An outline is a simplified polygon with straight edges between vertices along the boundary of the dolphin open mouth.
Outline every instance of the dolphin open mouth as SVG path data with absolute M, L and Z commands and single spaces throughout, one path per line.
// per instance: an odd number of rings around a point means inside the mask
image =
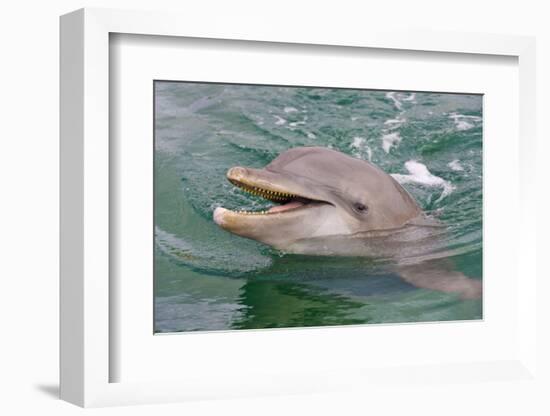
M 245 215 L 261 215 L 280 214 L 301 209 L 311 208 L 320 204 L 329 204 L 328 202 L 314 199 L 292 192 L 279 184 L 273 183 L 267 183 L 264 181 L 254 181 L 253 178 L 243 175 L 243 168 L 236 167 L 229 170 L 227 174 L 227 178 L 233 185 L 246 192 L 277 204 L 270 207 L 264 210 L 255 211 L 237 210 L 232 212 Z

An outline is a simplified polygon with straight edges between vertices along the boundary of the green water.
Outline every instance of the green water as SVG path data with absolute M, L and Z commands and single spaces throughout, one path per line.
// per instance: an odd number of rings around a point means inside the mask
M 256 210 L 266 206 L 266 202 L 236 189 L 224 179 L 227 169 L 237 165 L 261 168 L 283 151 L 296 146 L 326 146 L 373 162 L 400 181 L 429 215 L 439 218 L 448 227 L 447 252 L 455 268 L 471 278 L 482 279 L 482 96 L 472 95 L 225 85 L 167 82 L 155 82 L 155 331 L 160 332 L 267 328 L 481 319 L 482 300 L 462 300 L 456 295 L 412 287 L 390 269 L 376 268 L 372 259 L 301 256 L 281 253 L 259 243 L 229 234 L 216 226 L 212 220 L 212 212 L 218 206 Z

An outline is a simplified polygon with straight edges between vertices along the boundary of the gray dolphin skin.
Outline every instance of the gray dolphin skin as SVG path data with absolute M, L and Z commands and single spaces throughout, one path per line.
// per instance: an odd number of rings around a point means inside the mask
M 410 194 L 393 178 L 373 164 L 327 148 L 317 147 L 297 147 L 284 152 L 262 169 L 243 167 L 232 167 L 227 173 L 227 178 L 232 184 L 245 191 L 275 203 L 271 208 L 260 212 L 235 211 L 220 207 L 216 208 L 213 215 L 215 223 L 229 232 L 264 243 L 284 252 L 298 254 L 344 256 L 367 256 L 375 258 L 391 258 L 399 264 L 400 275 L 408 282 L 420 287 L 447 292 L 456 292 L 465 298 L 478 298 L 481 294 L 481 283 L 441 266 L 431 249 L 445 232 L 442 224 L 427 217 Z M 414 264 L 407 263 L 410 258 L 415 258 Z
M 243 190 L 280 204 L 266 211 L 254 212 L 231 211 L 223 208 L 217 208 L 214 213 L 214 221 L 224 229 L 238 235 L 256 240 L 288 252 L 294 252 L 293 245 L 299 240 L 340 235 L 348 235 L 375 230 L 384 230 L 400 228 L 423 213 L 408 192 L 390 176 L 372 164 L 330 149 L 318 147 L 298 147 L 284 152 L 263 169 L 232 167 L 227 174 L 228 180 Z

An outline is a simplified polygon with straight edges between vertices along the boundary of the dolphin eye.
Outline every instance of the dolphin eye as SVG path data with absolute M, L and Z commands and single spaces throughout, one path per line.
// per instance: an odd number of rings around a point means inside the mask
M 361 213 L 364 213 L 368 211 L 368 207 L 365 205 L 361 203 L 355 203 L 354 206 L 355 210 Z

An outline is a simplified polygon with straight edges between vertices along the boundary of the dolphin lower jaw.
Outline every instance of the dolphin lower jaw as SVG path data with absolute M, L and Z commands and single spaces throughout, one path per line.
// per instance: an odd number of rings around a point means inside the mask
M 298 239 L 305 238 L 314 233 L 317 227 L 317 218 L 324 215 L 322 210 L 332 208 L 332 206 L 325 204 L 309 204 L 299 209 L 290 210 L 283 212 L 263 214 L 254 214 L 234 211 L 221 207 L 216 208 L 213 215 L 214 222 L 223 229 L 239 236 L 259 241 L 272 246 L 278 249 L 284 249 Z
M 330 205 L 322 203 L 309 203 L 296 208 L 271 212 L 267 211 L 258 211 L 252 212 L 227 209 L 223 207 L 218 207 L 214 210 L 213 215 L 214 222 L 221 227 L 233 232 L 236 232 L 239 227 L 245 228 L 258 227 L 262 224 L 284 225 L 290 222 L 293 224 L 300 220 L 305 221 L 309 216 L 316 215 L 316 208 L 331 207 Z

